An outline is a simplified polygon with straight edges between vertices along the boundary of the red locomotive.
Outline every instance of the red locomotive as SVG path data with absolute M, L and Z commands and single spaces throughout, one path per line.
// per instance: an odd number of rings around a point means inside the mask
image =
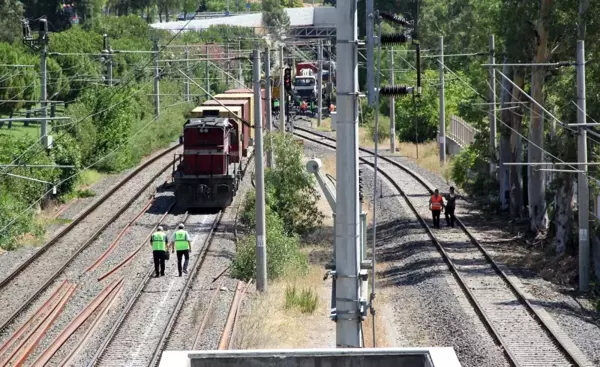
M 242 167 L 247 160 L 253 143 L 254 105 L 254 98 L 250 91 L 231 90 L 216 96 L 214 100 L 207 101 L 192 110 L 184 126 L 182 140 L 184 149 L 183 154 L 177 154 L 173 177 L 177 207 L 184 209 L 209 208 L 223 208 L 230 205 L 237 191 Z M 262 103 L 263 117 L 266 110 L 264 103 Z

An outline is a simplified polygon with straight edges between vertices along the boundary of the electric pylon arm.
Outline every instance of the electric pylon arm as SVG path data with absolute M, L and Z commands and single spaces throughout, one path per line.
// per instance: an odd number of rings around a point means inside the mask
M 315 158 L 308 161 L 306 165 L 307 171 L 314 174 L 321 188 L 324 193 L 333 213 L 337 212 L 336 211 L 336 199 L 335 190 L 331 189 L 324 177 L 320 171 L 322 164 L 321 159 Z

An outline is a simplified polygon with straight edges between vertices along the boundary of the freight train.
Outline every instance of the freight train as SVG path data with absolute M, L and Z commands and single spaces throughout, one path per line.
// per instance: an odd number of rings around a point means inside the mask
M 220 209 L 229 206 L 236 194 L 241 176 L 242 169 L 251 153 L 254 140 L 254 95 L 251 89 L 233 89 L 214 96 L 213 100 L 206 101 L 191 111 L 183 127 L 183 133 L 180 139 L 183 144 L 183 154 L 177 154 L 173 169 L 173 181 L 177 208 L 184 209 Z M 261 103 L 263 127 L 266 115 L 265 94 L 263 89 Z

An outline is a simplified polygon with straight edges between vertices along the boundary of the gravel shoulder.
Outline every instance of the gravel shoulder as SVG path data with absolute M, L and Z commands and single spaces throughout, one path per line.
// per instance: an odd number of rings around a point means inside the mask
M 541 252 L 526 246 L 519 242 L 510 240 L 517 235 L 504 219 L 493 218 L 483 209 L 467 198 L 459 201 L 455 214 L 460 218 L 470 231 L 484 246 L 490 253 L 496 261 L 506 264 L 508 268 L 523 284 L 526 292 L 533 297 L 532 302 L 549 313 L 556 322 L 594 365 L 600 365 L 600 313 L 594 310 L 588 299 L 574 297 L 575 290 L 567 285 L 558 285 L 546 280 L 535 269 L 535 265 L 527 260 L 533 252 Z M 412 159 L 390 154 L 389 150 L 382 149 L 381 154 L 394 160 L 419 174 L 433 186 L 438 188 L 443 193 L 448 192 L 449 188 L 453 183 L 415 164 Z M 325 135 L 335 138 L 335 132 L 325 132 L 310 128 L 310 124 L 300 121 L 297 125 Z

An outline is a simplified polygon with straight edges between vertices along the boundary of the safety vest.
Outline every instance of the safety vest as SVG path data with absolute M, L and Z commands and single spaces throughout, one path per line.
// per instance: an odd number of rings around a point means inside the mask
M 442 208 L 442 201 L 443 199 L 441 195 L 436 196 L 432 195 L 431 198 L 431 209 L 434 210 L 441 210 Z
M 184 250 L 189 250 L 190 246 L 189 245 L 189 241 L 186 240 L 186 236 L 187 232 L 183 230 L 179 230 L 175 232 L 175 248 L 177 251 Z
M 166 251 L 167 235 L 163 232 L 156 232 L 152 234 L 152 247 L 153 251 Z
M 280 105 L 279 101 L 277 100 L 275 100 L 274 103 L 274 107 L 279 107 Z

